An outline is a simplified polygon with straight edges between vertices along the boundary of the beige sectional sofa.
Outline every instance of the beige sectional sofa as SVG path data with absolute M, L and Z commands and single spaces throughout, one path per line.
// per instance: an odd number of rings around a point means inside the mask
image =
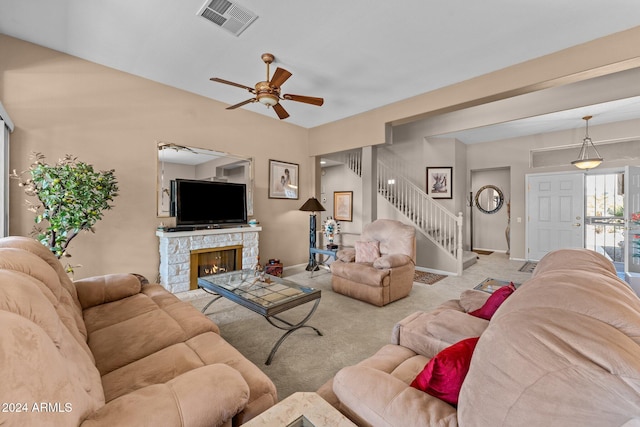
M 417 313 L 399 322 L 393 333 L 393 344 L 386 345 L 374 355 L 354 366 L 344 368 L 317 392 L 360 426 L 547 426 L 640 426 L 640 300 L 626 283 L 619 279 L 611 263 L 599 254 L 588 250 L 569 249 L 551 252 L 540 261 L 530 280 L 522 284 L 500 307 L 490 321 L 477 322 L 467 313 L 487 299 L 470 290 L 462 294 L 460 300 L 447 302 L 432 313 Z M 436 353 L 450 344 L 471 336 L 480 336 L 455 407 L 408 385 Z
M 200 426 L 239 425 L 275 404 L 277 399 L 275 387 L 268 377 L 222 338 L 216 325 L 189 304 L 181 301 L 157 284 L 149 284 L 139 276 L 128 274 L 107 275 L 71 282 L 57 258 L 36 240 L 21 237 L 0 238 L 0 394 L 4 407 L 0 409 L 0 426 L 46 425 L 51 426 Z

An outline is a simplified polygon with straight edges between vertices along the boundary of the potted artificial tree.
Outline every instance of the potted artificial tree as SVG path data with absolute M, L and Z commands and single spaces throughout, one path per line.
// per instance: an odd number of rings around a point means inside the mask
M 18 175 L 14 169 L 12 177 L 20 180 L 20 186 L 24 187 L 26 194 L 38 198 L 36 203 L 28 201 L 28 209 L 36 214 L 33 236 L 52 251 L 59 258 L 69 255 L 67 249 L 71 241 L 82 231 L 93 231 L 93 225 L 103 217 L 103 211 L 114 207 L 110 204 L 117 195 L 118 189 L 114 171 L 94 171 L 93 166 L 79 161 L 68 154 L 53 165 L 46 164 L 44 154 L 34 153 L 34 161 L 27 170 Z M 73 272 L 72 267 L 67 266 L 68 272 Z

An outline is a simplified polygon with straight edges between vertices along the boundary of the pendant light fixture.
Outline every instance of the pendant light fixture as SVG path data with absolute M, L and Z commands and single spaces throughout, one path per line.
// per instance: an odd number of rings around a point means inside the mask
M 603 162 L 603 158 L 601 158 L 590 137 L 589 138 L 588 127 L 589 121 L 593 116 L 586 116 L 582 118 L 586 123 L 586 132 L 578 158 L 578 159 L 572 162 L 571 163 L 580 169 L 586 170 L 594 168 L 598 166 Z M 590 147 L 593 151 L 594 155 L 590 157 L 589 152 Z

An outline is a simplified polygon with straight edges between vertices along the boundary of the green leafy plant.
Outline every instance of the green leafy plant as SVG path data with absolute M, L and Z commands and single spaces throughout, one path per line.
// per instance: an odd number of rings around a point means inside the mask
M 37 197 L 38 203 L 27 201 L 29 210 L 36 214 L 33 235 L 59 258 L 63 256 L 70 256 L 67 252 L 68 244 L 82 231 L 95 232 L 93 228 L 96 222 L 102 218 L 103 212 L 114 207 L 110 203 L 119 194 L 114 170 L 94 172 L 93 166 L 79 161 L 74 157 L 67 155 L 52 166 L 45 162 L 45 156 L 40 153 L 33 153 L 34 161 L 27 170 L 18 175 L 14 169 L 11 176 L 19 180 L 27 195 Z M 72 267 L 67 269 L 72 272 Z
M 618 205 L 613 209 L 609 208 L 607 209 L 607 213 L 616 217 L 623 217 L 624 215 L 624 206 Z

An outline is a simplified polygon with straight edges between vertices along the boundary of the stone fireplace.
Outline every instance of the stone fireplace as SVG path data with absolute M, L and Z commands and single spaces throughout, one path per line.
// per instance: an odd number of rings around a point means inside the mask
M 159 238 L 160 264 L 160 284 L 172 293 L 188 291 L 192 288 L 192 282 L 197 284 L 198 268 L 192 268 L 192 262 L 195 258 L 196 265 L 200 265 L 201 271 L 213 270 L 215 264 L 219 268 L 229 268 L 232 259 L 235 269 L 254 268 L 259 254 L 259 241 L 258 234 L 262 227 L 237 227 L 235 228 L 225 228 L 175 232 L 157 231 L 156 234 Z M 233 251 L 236 255 L 223 254 L 227 251 Z

